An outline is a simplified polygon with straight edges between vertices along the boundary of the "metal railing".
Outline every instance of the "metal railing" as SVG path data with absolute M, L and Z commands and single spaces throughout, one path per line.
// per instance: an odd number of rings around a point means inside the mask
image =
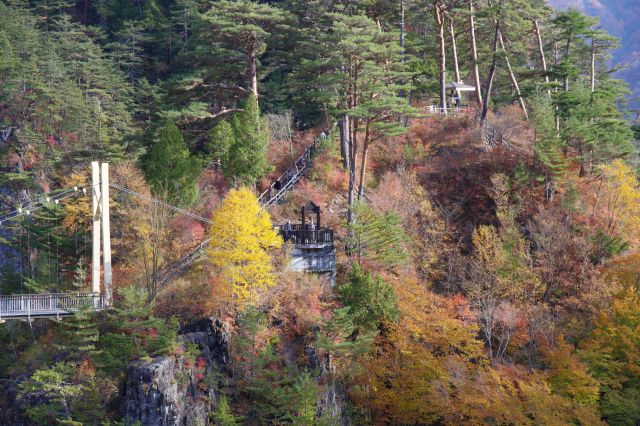
M 258 201 L 264 207 L 268 207 L 276 203 L 290 190 L 293 185 L 299 181 L 309 167 L 313 156 L 316 153 L 319 140 L 317 138 L 281 176 L 271 183 L 267 189 L 259 196 Z
M 322 142 L 330 139 L 333 131 L 337 125 L 336 122 L 326 136 L 316 138 L 282 175 L 272 182 L 266 190 L 258 196 L 258 201 L 264 208 L 269 207 L 281 200 L 284 196 L 300 179 L 309 168 L 313 158 L 318 151 Z
M 473 115 L 476 109 L 468 105 L 454 106 L 450 106 L 442 108 L 437 105 L 430 105 L 426 107 L 426 113 L 432 115 L 448 115 L 452 116 L 461 115 Z
M 50 316 L 62 316 L 70 314 L 84 308 L 90 308 L 96 310 L 101 310 L 105 308 L 105 296 L 95 293 L 52 293 L 48 294 L 26 294 L 18 295 L 0 296 L 0 318 L 24 318 Z
M 302 245 L 329 244 L 333 244 L 333 230 L 325 228 L 315 229 L 310 229 L 308 224 L 304 227 L 300 224 L 294 224 L 296 225 L 291 225 L 292 229 L 288 231 L 283 227 L 280 227 L 279 232 L 285 242 L 290 241 L 294 244 Z
M 201 242 L 193 249 L 188 253 L 162 270 L 158 275 L 157 281 L 160 286 L 164 285 L 179 275 L 189 266 L 204 255 L 205 251 L 211 240 L 211 238 L 207 238 Z
M 484 143 L 488 150 L 497 146 L 503 146 L 509 149 L 513 149 L 514 145 L 509 138 L 505 137 L 504 133 L 494 125 L 487 120 L 482 124 L 482 134 Z

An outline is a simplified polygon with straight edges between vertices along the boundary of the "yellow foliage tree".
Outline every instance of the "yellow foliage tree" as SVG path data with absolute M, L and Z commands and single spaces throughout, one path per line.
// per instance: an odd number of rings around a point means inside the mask
M 625 236 L 625 238 L 633 238 L 640 234 L 640 184 L 634 170 L 622 160 L 615 160 L 610 164 L 603 166 L 603 173 L 605 185 L 604 207 L 607 217 L 607 225 L 611 235 L 616 234 L 620 234 Z M 636 246 L 639 241 L 634 241 Z
M 72 187 L 85 188 L 87 192 L 86 196 L 73 197 L 64 201 L 64 204 L 66 213 L 64 218 L 62 224 L 69 234 L 86 231 L 91 226 L 92 220 L 91 188 L 87 178 L 88 172 L 84 170 L 77 170 L 64 177 L 62 187 L 68 188 Z
M 232 292 L 238 303 L 254 300 L 261 290 L 275 285 L 269 250 L 280 247 L 283 243 L 281 238 L 273 228 L 268 212 L 261 210 L 256 198 L 249 189 L 243 187 L 239 189 L 233 189 L 229 192 L 221 205 L 214 211 L 212 219 L 214 223 L 210 228 L 211 240 L 209 254 L 213 265 L 221 270 L 221 279 L 227 284 L 231 286 Z
M 412 279 L 404 279 L 395 286 L 401 317 L 397 324 L 388 324 L 385 333 L 377 337 L 374 351 L 361 360 L 363 367 L 349 393 L 356 407 L 369 415 L 362 423 L 377 425 L 401 424 L 484 425 L 564 425 L 573 424 L 603 425 L 593 405 L 583 405 L 574 394 L 568 395 L 553 392 L 544 375 L 514 365 L 494 368 L 489 365 L 482 349 L 482 342 L 477 338 L 478 328 L 464 320 L 467 302 L 461 297 L 449 301 L 430 291 L 424 284 Z M 591 386 L 589 375 L 574 375 L 582 385 L 584 377 Z M 587 402 L 594 402 L 589 393 Z

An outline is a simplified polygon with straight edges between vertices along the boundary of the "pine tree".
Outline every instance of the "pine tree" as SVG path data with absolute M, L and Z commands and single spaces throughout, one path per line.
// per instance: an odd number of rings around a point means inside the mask
M 601 81 L 597 90 L 593 93 L 583 80 L 578 80 L 570 91 L 562 93 L 561 97 L 563 106 L 562 115 L 565 119 L 561 134 L 568 146 L 575 148 L 579 156 L 581 168 L 580 174 L 592 173 L 594 165 L 614 159 L 624 157 L 633 152 L 632 137 L 632 131 L 617 108 L 617 102 L 627 90 L 615 80 Z
M 258 99 L 258 59 L 265 50 L 271 37 L 289 32 L 292 19 L 291 15 L 284 11 L 267 4 L 262 4 L 247 0 L 235 1 L 228 1 L 224 0 L 213 3 L 212 8 L 203 17 L 206 24 L 206 31 L 225 44 L 229 50 L 240 53 L 245 56 L 246 66 L 247 89 Z
M 59 362 L 49 368 L 38 370 L 33 374 L 29 380 L 21 384 L 19 395 L 22 399 L 26 399 L 31 395 L 43 395 L 45 403 L 35 405 L 27 407 L 27 413 L 32 420 L 39 424 L 59 423 L 70 422 L 72 419 L 72 405 L 74 401 L 81 397 L 84 388 L 81 384 L 77 384 L 72 380 L 73 372 L 72 366 L 63 362 Z
M 100 351 L 96 348 L 99 340 L 99 334 L 96 321 L 95 314 L 91 307 L 86 307 L 76 312 L 72 318 L 60 325 L 59 332 L 61 342 L 56 345 L 58 349 L 68 353 L 69 357 L 78 361 L 99 355 Z
M 567 9 L 569 10 L 558 13 L 552 22 L 555 27 L 559 32 L 560 39 L 559 42 L 562 43 L 564 50 L 562 60 L 557 66 L 554 72 L 564 80 L 564 90 L 568 91 L 570 87 L 570 80 L 580 74 L 580 69 L 576 66 L 581 63 L 577 59 L 576 53 L 584 49 L 585 44 L 584 38 L 588 35 L 590 28 L 596 25 L 597 19 L 585 15 L 573 8 Z
M 269 141 L 269 135 L 266 121 L 261 117 L 256 99 L 251 93 L 244 101 L 240 112 L 235 113 L 230 123 L 226 120 L 220 121 L 210 132 L 210 142 L 208 147 L 213 159 L 220 159 L 222 170 L 226 178 L 240 184 L 250 185 L 270 171 L 271 167 L 266 158 Z
M 138 78 L 142 76 L 145 57 L 144 44 L 150 40 L 147 34 L 147 29 L 144 22 L 128 20 L 123 23 L 122 28 L 114 34 L 116 41 L 108 45 L 113 60 L 126 75 L 129 82 L 133 84 Z
M 544 94 L 539 93 L 529 99 L 530 107 L 530 121 L 535 131 L 534 151 L 537 159 L 544 168 L 544 180 L 548 187 L 547 197 L 550 198 L 553 194 L 556 181 L 561 178 L 564 173 L 567 166 L 567 160 L 563 154 L 564 142 L 557 133 L 555 125 L 555 109 L 552 101 L 546 93 Z
M 389 212 L 382 214 L 377 213 L 370 207 L 362 203 L 356 203 L 353 210 L 355 219 L 352 225 L 348 226 L 350 236 L 347 241 L 350 251 L 357 256 L 360 263 L 364 259 L 375 261 L 389 269 L 403 264 L 407 258 L 405 247 L 405 237 L 403 228 L 397 215 L 393 212 Z
M 227 397 L 223 395 L 219 398 L 215 411 L 211 415 L 213 421 L 215 426 L 242 426 L 242 417 L 237 416 L 232 413 Z
M 116 306 L 109 319 L 110 330 L 99 337 L 99 345 L 102 354 L 94 359 L 102 370 L 109 374 L 120 373 L 131 360 L 147 357 L 151 355 L 166 355 L 176 351 L 177 341 L 178 323 L 174 317 L 167 320 L 153 316 L 153 305 L 149 303 L 145 289 L 134 286 L 129 286 L 119 290 L 123 300 Z
M 222 165 L 224 160 L 225 166 L 230 160 L 230 151 L 235 142 L 234 129 L 228 120 L 224 119 L 218 122 L 209 132 L 209 142 L 206 147 L 209 155 L 212 160 L 218 162 Z M 232 171 L 227 170 L 227 178 L 232 178 L 233 176 L 228 174 Z
M 197 180 L 201 171 L 201 167 L 198 160 L 191 156 L 179 130 L 171 120 L 167 120 L 164 127 L 159 132 L 159 140 L 152 146 L 145 163 L 148 181 L 156 192 L 166 191 L 170 202 L 188 205 L 194 203 L 198 196 Z
M 296 72 L 299 83 L 294 84 L 293 89 L 324 106 L 333 106 L 332 113 L 339 117 L 349 117 L 344 138 L 349 141 L 342 150 L 349 173 L 348 201 L 349 205 L 348 222 L 352 223 L 356 189 L 358 199 L 362 198 L 366 184 L 366 175 L 369 147 L 380 138 L 402 134 L 406 129 L 397 117 L 409 115 L 414 111 L 400 95 L 403 90 L 408 89 L 406 82 L 411 79 L 412 73 L 407 64 L 401 60 L 402 53 L 396 32 L 382 32 L 374 21 L 363 15 L 347 16 L 336 12 L 326 15 L 332 26 L 332 30 L 319 33 L 320 42 L 307 47 L 313 60 L 303 60 Z M 359 168 L 359 184 L 356 178 L 356 172 Z
M 348 310 L 348 314 L 355 328 L 354 332 L 361 335 L 377 331 L 386 324 L 397 322 L 399 318 L 396 296 L 392 287 L 379 276 L 365 271 L 358 265 L 354 265 L 352 270 L 347 277 L 348 281 L 337 288 L 338 299 Z

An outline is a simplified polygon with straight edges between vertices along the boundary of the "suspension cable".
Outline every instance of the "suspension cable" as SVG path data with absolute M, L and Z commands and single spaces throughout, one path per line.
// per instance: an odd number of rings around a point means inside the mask
M 114 183 L 110 183 L 109 186 L 113 188 L 123 192 L 146 200 L 155 204 L 158 204 L 175 211 L 183 214 L 192 218 L 211 225 L 213 224 L 213 221 L 196 214 L 188 211 L 184 209 L 174 206 L 168 203 L 150 196 L 134 191 L 125 187 Z
M 92 189 L 93 185 L 88 187 L 75 187 L 70 190 L 64 191 L 62 196 L 48 197 L 43 201 L 38 201 L 19 208 L 0 217 L 0 225 L 3 225 L 4 223 L 15 219 L 21 217 L 26 214 L 28 216 L 33 212 L 41 209 L 45 207 L 47 203 L 53 203 L 57 204 L 71 197 L 76 197 L 82 194 L 86 194 L 88 189 Z

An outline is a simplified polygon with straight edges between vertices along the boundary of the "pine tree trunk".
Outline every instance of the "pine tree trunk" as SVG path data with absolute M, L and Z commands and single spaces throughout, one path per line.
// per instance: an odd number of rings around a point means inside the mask
M 568 65 L 569 59 L 571 40 L 571 35 L 569 35 L 565 49 L 565 56 L 564 60 Z M 569 92 L 569 73 L 567 68 L 564 78 L 564 88 L 565 92 Z
M 254 41 L 250 46 L 247 53 L 248 67 L 248 87 L 254 94 L 257 100 L 258 98 L 257 75 L 257 66 L 256 51 L 257 47 Z
M 490 68 L 489 74 L 487 80 L 483 101 L 481 117 L 481 122 L 485 121 L 488 113 L 491 94 L 497 68 L 497 56 L 498 42 L 500 34 L 500 24 L 498 20 L 496 20 L 495 27 L 495 32 L 493 44 L 492 49 L 492 62 Z
M 343 162 L 343 167 L 345 170 L 349 170 L 350 158 L 350 148 L 349 137 L 350 133 L 349 124 L 349 116 L 345 114 L 341 120 L 340 127 L 341 154 Z
M 358 120 L 355 118 L 351 124 L 350 147 L 349 173 L 348 196 L 348 225 L 352 225 L 354 220 L 353 213 L 354 201 L 354 194 L 356 183 L 357 147 L 357 134 Z
M 360 174 L 360 178 L 358 192 L 358 201 L 360 201 L 363 195 L 364 186 L 365 182 L 368 153 L 370 134 L 369 127 L 369 122 L 367 122 L 365 129 L 365 138 L 363 142 L 363 152 L 361 162 Z
M 405 61 L 405 9 L 404 0 L 400 0 L 400 13 L 401 17 L 400 26 L 400 37 L 399 42 L 400 40 L 401 53 L 402 51 L 401 62 L 404 63 Z
M 473 0 L 469 0 L 470 22 L 470 35 L 471 41 L 472 57 L 474 77 L 476 89 L 476 95 L 479 107 L 483 105 L 483 98 L 482 93 L 481 82 L 479 72 L 477 47 L 475 31 L 474 8 Z
M 456 82 L 460 82 L 461 80 L 459 65 L 458 59 L 457 48 L 456 38 L 453 19 L 451 17 L 449 20 L 449 27 L 452 45 L 453 60 L 454 64 L 455 76 Z
M 439 99 L 441 111 L 446 115 L 447 114 L 446 95 L 446 45 L 444 24 L 445 26 L 444 15 L 442 10 L 442 6 L 439 0 L 434 0 L 434 10 L 436 21 L 438 28 L 439 48 L 440 46 L 439 59 L 440 64 L 439 79 Z
M 533 19 L 534 30 L 537 40 L 538 47 L 538 51 L 540 58 L 542 69 L 544 74 L 545 84 L 549 85 L 550 81 L 549 80 L 547 65 L 545 56 L 544 52 L 543 43 L 541 35 L 539 24 L 537 19 Z M 548 87 L 547 92 L 549 97 L 551 97 L 551 91 Z
M 557 105 L 555 107 L 555 116 L 556 136 L 560 138 L 560 124 L 559 109 Z M 554 45 L 554 67 L 557 68 L 559 63 L 559 54 L 557 41 Z M 559 79 L 555 78 L 554 82 L 556 86 L 553 90 L 554 94 L 558 92 L 558 80 Z M 566 145 L 563 150 L 566 156 Z
M 528 121 L 528 115 L 527 108 L 522 95 L 519 85 L 512 68 L 505 45 L 502 34 L 499 32 L 499 40 L 500 46 L 503 51 L 505 55 L 505 60 L 507 68 L 511 81 L 512 85 L 517 96 L 524 115 Z
M 596 57 L 595 38 L 592 37 L 591 42 L 591 62 L 590 79 L 590 83 L 591 93 L 595 92 L 596 80 L 596 75 L 595 77 L 596 69 Z

